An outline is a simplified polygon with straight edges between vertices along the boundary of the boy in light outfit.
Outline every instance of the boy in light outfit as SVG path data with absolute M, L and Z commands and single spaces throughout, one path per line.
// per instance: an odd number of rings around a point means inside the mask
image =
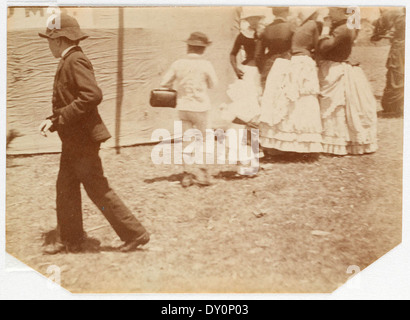
M 187 41 L 187 56 L 174 62 L 163 78 L 161 83 L 161 87 L 170 88 L 174 88 L 178 93 L 177 107 L 179 119 L 182 123 L 182 132 L 184 133 L 188 130 L 193 128 L 198 129 L 201 133 L 203 137 L 196 137 L 196 143 L 203 143 L 208 126 L 209 118 L 209 112 L 211 109 L 211 103 L 208 94 L 208 90 L 216 86 L 218 81 L 213 65 L 202 57 L 206 49 L 211 43 L 206 35 L 200 32 L 193 32 Z M 202 186 L 210 186 L 210 181 L 209 173 L 206 167 L 201 168 L 201 174 L 197 176 L 188 172 L 184 160 L 184 174 L 181 182 L 184 187 L 188 187 L 196 183 Z M 184 152 L 184 157 L 190 156 Z

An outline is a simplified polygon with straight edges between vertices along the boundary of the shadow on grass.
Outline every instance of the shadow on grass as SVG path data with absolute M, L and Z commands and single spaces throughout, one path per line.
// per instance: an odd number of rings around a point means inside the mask
M 389 112 L 381 111 L 377 113 L 377 117 L 383 119 L 404 118 L 403 117 L 403 113 L 401 112 Z
M 81 245 L 81 250 L 78 254 L 98 254 L 104 252 L 121 253 L 120 248 L 111 246 L 101 246 L 101 242 L 97 239 L 85 235 L 84 239 Z M 59 233 L 57 229 L 53 229 L 53 230 L 46 232 L 42 234 L 43 244 L 45 246 L 52 244 L 56 244 L 60 239 Z M 145 251 L 141 248 L 138 248 L 134 252 Z
M 213 178 L 223 180 L 229 181 L 240 180 L 244 180 L 251 179 L 257 177 L 257 175 L 241 175 L 236 171 L 222 171 L 217 174 L 218 175 L 213 175 Z
M 316 153 L 308 154 L 299 153 L 291 152 L 283 152 L 274 150 L 276 151 L 265 151 L 265 155 L 260 161 L 261 164 L 278 163 L 313 163 L 319 160 L 320 155 Z
M 159 177 L 151 179 L 146 179 L 145 178 L 144 183 L 150 184 L 154 184 L 154 183 L 167 181 L 168 182 L 178 182 L 182 181 L 184 174 L 182 173 L 178 174 L 174 174 L 169 176 Z
M 13 165 L 15 164 L 11 165 L 7 164 L 6 167 L 6 169 L 16 168 L 23 167 L 20 165 Z
M 7 155 L 6 162 L 6 169 L 16 168 L 21 167 L 21 165 L 13 163 L 14 162 L 13 159 L 8 156 Z

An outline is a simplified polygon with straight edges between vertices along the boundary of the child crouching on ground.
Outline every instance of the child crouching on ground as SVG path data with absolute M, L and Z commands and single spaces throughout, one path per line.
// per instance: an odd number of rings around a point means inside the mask
M 211 43 L 206 35 L 200 32 L 193 32 L 187 41 L 187 56 L 174 62 L 164 77 L 161 83 L 161 87 L 170 88 L 174 88 L 178 93 L 177 107 L 179 119 L 182 123 L 183 133 L 192 128 L 198 129 L 202 134 L 202 138 L 196 137 L 198 143 L 203 143 L 206 136 L 206 130 L 208 126 L 209 112 L 211 108 L 211 103 L 207 90 L 217 85 L 218 80 L 213 65 L 202 57 L 206 49 Z M 187 171 L 187 165 L 183 160 L 184 171 L 183 178 L 181 182 L 183 187 L 189 187 L 195 183 L 202 186 L 210 186 L 210 181 L 209 172 L 205 165 L 201 168 L 200 174 L 195 175 Z M 187 153 L 183 156 L 190 156 Z

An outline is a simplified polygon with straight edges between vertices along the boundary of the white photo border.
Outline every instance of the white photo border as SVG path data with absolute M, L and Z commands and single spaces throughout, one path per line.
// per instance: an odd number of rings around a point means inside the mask
M 183 294 L 96 295 L 73 295 L 62 288 L 50 286 L 49 281 L 41 275 L 5 253 L 5 199 L 6 177 L 6 111 L 7 61 L 7 19 L 0 19 L 1 29 L 0 42 L 1 46 L 0 55 L 0 170 L 0 299 L 94 299 L 183 300 L 268 300 L 299 299 L 406 299 L 410 299 L 410 197 L 403 196 L 403 243 L 361 272 L 361 284 L 360 289 L 345 285 L 332 294 L 326 295 L 316 295 L 246 294 Z M 224 0 L 220 1 L 189 0 L 171 1 L 149 1 L 100 0 L 40 1 L 9 1 L 0 1 L 1 17 L 6 17 L 7 11 L 7 6 L 45 6 L 55 5 L 62 6 L 240 6 L 244 5 L 279 6 L 327 6 L 326 2 L 317 0 L 255 1 Z M 410 14 L 407 14 L 406 31 L 406 73 L 405 99 L 403 169 L 403 195 L 410 195 L 410 123 L 409 119 L 410 113 L 409 107 L 410 43 L 409 38 Z M 409 6 L 407 1 L 399 0 L 392 2 L 376 0 L 354 0 L 344 1 L 339 0 L 331 5 L 358 6 Z

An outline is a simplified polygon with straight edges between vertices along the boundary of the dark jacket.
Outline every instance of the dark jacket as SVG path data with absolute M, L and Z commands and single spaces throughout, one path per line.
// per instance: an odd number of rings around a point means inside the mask
M 245 52 L 246 56 L 245 60 L 241 63 L 244 65 L 247 65 L 252 61 L 254 60 L 255 56 L 256 43 L 258 39 L 256 34 L 255 33 L 254 38 L 249 38 L 244 35 L 244 34 L 240 33 L 237 37 L 233 47 L 230 54 L 236 57 L 238 54 L 241 48 L 243 48 Z
M 53 91 L 53 116 L 49 117 L 53 122 L 52 131 L 57 131 L 63 143 L 82 144 L 88 142 L 103 142 L 107 140 L 111 137 L 98 112 L 98 106 L 103 99 L 102 92 L 96 81 L 92 65 L 83 52 L 80 47 L 75 47 L 68 52 L 61 60 L 56 73 Z
M 267 60 L 277 55 L 283 54 L 290 53 L 292 38 L 294 32 L 294 28 L 292 24 L 286 20 L 280 19 L 276 19 L 274 22 L 266 27 L 260 39 L 257 43 L 255 51 L 255 59 L 258 67 L 262 70 L 266 61 Z
M 318 45 L 319 37 L 322 31 L 322 24 L 313 20 L 308 20 L 302 25 L 298 28 L 293 36 L 292 41 L 292 55 L 297 56 L 306 56 L 313 57 Z
M 332 29 L 329 36 L 324 39 L 320 41 L 318 48 L 320 60 L 328 60 L 338 62 L 347 62 L 352 52 L 353 45 L 355 40 L 357 36 L 357 30 L 353 29 L 349 29 L 347 25 L 347 20 L 343 20 L 333 25 Z

